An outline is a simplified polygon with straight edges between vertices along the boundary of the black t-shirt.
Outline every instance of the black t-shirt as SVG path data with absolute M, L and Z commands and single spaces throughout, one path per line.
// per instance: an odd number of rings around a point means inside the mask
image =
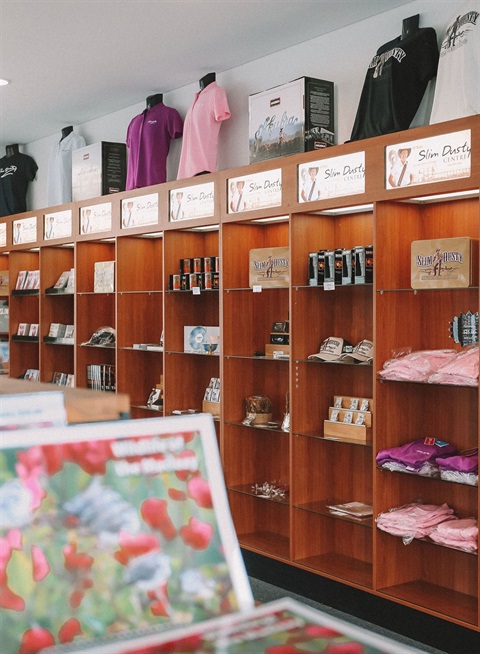
M 33 180 L 38 169 L 37 165 L 33 158 L 27 155 L 20 153 L 16 153 L 11 156 L 5 156 L 0 159 L 0 215 L 1 217 L 23 212 L 27 211 L 26 204 L 26 196 L 29 182 Z
M 406 38 L 399 37 L 380 47 L 368 68 L 351 136 L 352 141 L 408 129 L 422 100 L 428 83 L 436 74 L 439 56 L 436 33 L 433 28 L 422 28 Z

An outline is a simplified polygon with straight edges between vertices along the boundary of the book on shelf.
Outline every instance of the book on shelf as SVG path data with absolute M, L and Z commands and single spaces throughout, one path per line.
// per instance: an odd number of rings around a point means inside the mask
M 67 282 L 65 291 L 73 293 L 74 292 L 75 282 L 75 272 L 74 268 L 71 268 L 69 272 L 69 276 Z
M 30 323 L 19 323 L 17 329 L 17 336 L 28 336 L 30 327 Z
M 110 391 L 114 392 L 116 389 L 115 370 L 115 366 L 111 364 L 87 364 L 87 387 L 93 390 L 106 391 Z
M 0 374 L 9 374 L 9 340 L 0 340 Z
M 61 323 L 51 323 L 49 329 L 49 331 L 48 336 L 54 338 L 62 338 L 65 336 L 66 330 L 66 325 L 65 325 Z
M 28 271 L 26 270 L 22 270 L 18 272 L 15 286 L 15 290 L 23 290 L 27 277 Z
M 59 652 L 112 647 L 118 653 L 133 637 L 175 630 L 223 615 L 253 609 L 253 598 L 229 510 L 214 426 L 210 415 L 129 420 L 37 430 L 18 430 L 14 439 L 1 438 L 0 445 L 5 464 L 2 474 L 2 493 L 11 500 L 2 518 L 2 535 L 7 546 L 0 563 L 3 576 L 2 631 L 2 654 L 9 654 L 56 645 Z
M 0 297 L 3 296 L 8 296 L 9 294 L 9 271 L 7 270 L 1 270 L 0 273 Z
M 131 346 L 135 349 L 153 351 L 158 351 L 163 352 L 163 345 L 154 343 L 135 343 Z
M 25 380 L 32 381 L 39 381 L 40 375 L 40 373 L 38 369 L 27 369 L 23 377 Z
M 67 374 L 62 372 L 54 372 L 53 375 L 51 383 L 54 384 L 61 386 L 66 386 L 67 378 Z
M 352 502 L 337 504 L 327 504 L 326 506 L 333 515 L 348 516 L 357 519 L 365 519 L 371 517 L 373 514 L 373 506 L 362 502 L 352 501 Z
M 67 338 L 73 338 L 74 336 L 74 325 L 69 324 L 65 326 L 65 330 L 64 337 Z
M 67 286 L 70 274 L 70 273 L 69 269 L 68 271 L 63 271 L 56 282 L 53 287 L 55 289 L 63 289 Z
M 9 305 L 8 300 L 0 300 L 0 333 L 8 333 L 9 329 Z
M 99 293 L 105 293 L 114 292 L 115 285 L 114 282 L 114 272 L 115 262 L 113 261 L 94 262 L 94 292 Z
M 40 281 L 40 270 L 32 270 L 27 272 L 27 274 L 22 290 L 32 290 L 39 289 Z
M 66 384 L 65 385 L 70 388 L 74 388 L 75 386 L 75 381 L 74 374 L 67 374 Z
M 37 337 L 38 337 L 39 331 L 39 324 L 37 323 L 31 323 L 29 327 L 28 336 Z

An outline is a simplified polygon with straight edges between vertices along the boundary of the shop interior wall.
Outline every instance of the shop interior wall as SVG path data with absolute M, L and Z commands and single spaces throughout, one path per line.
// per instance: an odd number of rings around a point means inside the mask
M 440 43 L 449 18 L 465 4 L 464 0 L 414 0 L 407 4 L 352 25 L 221 73 L 217 72 L 217 81 L 226 91 L 232 115 L 221 127 L 218 162 L 219 170 L 248 164 L 248 95 L 288 82 L 304 75 L 335 82 L 335 109 L 336 143 L 342 143 L 349 139 L 368 66 L 378 47 L 400 35 L 403 19 L 416 14 L 420 14 L 420 27 L 434 27 Z M 145 98 L 154 92 L 163 92 L 165 104 L 176 108 L 184 118 L 193 101 L 194 95 L 198 90 L 198 82 L 167 92 L 162 87 L 162 79 L 154 81 L 137 104 L 83 124 L 74 126 L 76 132 L 82 135 L 88 144 L 104 141 L 125 142 L 129 121 L 145 109 Z M 46 207 L 46 183 L 49 155 L 54 144 L 59 140 L 61 128 L 71 123 L 66 118 L 65 125 L 59 125 L 59 132 L 24 145 L 21 150 L 35 159 L 39 168 L 36 178 L 29 188 L 27 204 L 30 211 Z M 434 80 L 427 89 L 412 126 L 428 124 L 434 90 Z M 167 168 L 168 180 L 176 179 L 182 139 L 172 142 Z M 198 52 L 199 70 L 204 70 L 204 65 Z

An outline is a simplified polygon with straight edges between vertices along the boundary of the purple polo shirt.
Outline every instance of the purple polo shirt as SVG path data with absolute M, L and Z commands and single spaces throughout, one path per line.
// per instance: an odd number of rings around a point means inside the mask
M 183 121 L 177 110 L 160 103 L 146 110 L 132 119 L 128 127 L 126 143 L 129 150 L 127 169 L 126 190 L 167 182 L 166 163 L 171 140 L 182 136 L 183 128 Z

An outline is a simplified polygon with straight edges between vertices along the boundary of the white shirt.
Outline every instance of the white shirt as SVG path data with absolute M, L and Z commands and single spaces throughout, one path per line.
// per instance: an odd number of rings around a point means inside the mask
M 53 206 L 72 202 L 72 151 L 86 145 L 85 138 L 72 132 L 53 146 L 49 162 L 47 182 L 47 206 Z
M 450 20 L 440 50 L 440 55 L 434 99 L 430 120 L 430 124 L 451 120 L 480 113 L 480 0 L 470 0 L 461 7 Z

